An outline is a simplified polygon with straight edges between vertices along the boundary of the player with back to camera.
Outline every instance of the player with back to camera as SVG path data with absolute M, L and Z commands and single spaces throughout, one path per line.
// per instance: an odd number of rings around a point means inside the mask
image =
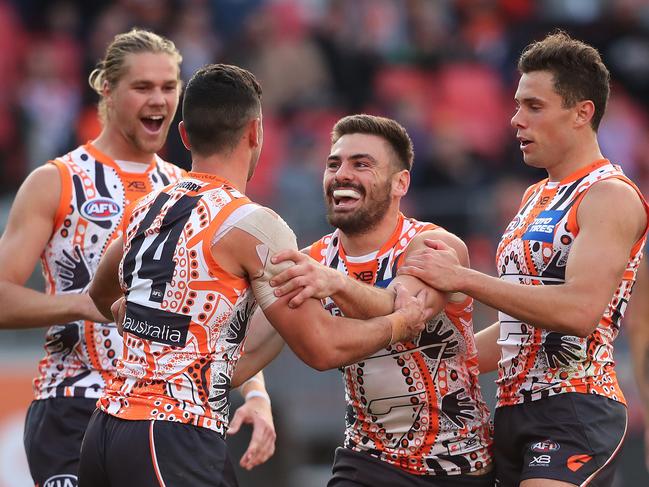
M 295 235 L 275 213 L 250 201 L 243 193 L 255 170 L 263 143 L 261 88 L 251 73 L 233 65 L 210 65 L 199 70 L 186 85 L 180 134 L 192 157 L 192 172 L 175 184 L 150 194 L 127 209 L 122 234 L 105 253 L 89 292 L 103 314 L 109 317 L 111 305 L 125 295 L 123 328 L 124 346 L 116 377 L 105 391 L 91 420 L 82 447 L 79 485 L 97 487 L 106 485 L 135 486 L 238 485 L 222 438 L 228 427 L 229 390 L 246 377 L 234 373 L 248 332 L 248 322 L 258 302 L 266 317 L 303 361 L 320 370 L 352 363 L 384 347 L 416 335 L 423 327 L 425 292 L 418 297 L 403 296 L 403 307 L 382 317 L 364 321 L 331 317 L 314 298 L 297 310 L 288 307 L 288 298 L 277 299 L 267 281 L 283 267 L 270 263 L 269 254 L 296 247 Z

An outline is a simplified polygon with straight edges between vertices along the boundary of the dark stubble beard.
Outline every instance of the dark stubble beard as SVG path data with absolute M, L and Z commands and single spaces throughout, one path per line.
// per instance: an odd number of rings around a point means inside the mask
M 362 207 L 351 213 L 342 214 L 338 214 L 333 211 L 334 204 L 332 200 L 333 191 L 339 187 L 354 188 L 365 196 L 366 194 L 364 188 L 354 185 L 347 185 L 343 186 L 335 185 L 331 185 L 325 195 L 325 203 L 327 207 L 327 220 L 329 224 L 338 229 L 349 236 L 359 235 L 367 233 L 375 228 L 383 218 L 389 209 L 391 201 L 390 188 L 391 190 L 391 182 L 388 178 L 384 185 L 378 187 L 373 191 L 369 195 Z

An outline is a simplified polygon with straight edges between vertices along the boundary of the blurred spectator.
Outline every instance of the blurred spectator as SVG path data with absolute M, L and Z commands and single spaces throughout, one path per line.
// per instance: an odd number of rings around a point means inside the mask
M 186 6 L 180 9 L 179 18 L 175 24 L 170 36 L 183 56 L 183 62 L 181 68 L 181 79 L 188 80 L 192 74 L 205 64 L 217 62 L 223 46 L 220 39 L 212 28 L 210 11 L 205 1 L 188 1 Z
M 25 65 L 25 74 L 20 91 L 19 105 L 23 114 L 26 147 L 27 171 L 34 169 L 73 144 L 73 132 L 80 105 L 80 55 L 79 46 L 69 37 L 62 32 L 53 33 L 32 41 Z
M 18 17 L 11 4 L 4 0 L 0 0 L 0 53 L 0 103 L 0 183 L 8 190 L 17 188 L 23 177 L 23 173 L 20 169 L 23 156 L 23 147 L 19 142 L 19 134 L 16 110 L 18 101 L 15 96 L 17 87 L 21 83 L 20 64 L 25 48 L 25 35 Z

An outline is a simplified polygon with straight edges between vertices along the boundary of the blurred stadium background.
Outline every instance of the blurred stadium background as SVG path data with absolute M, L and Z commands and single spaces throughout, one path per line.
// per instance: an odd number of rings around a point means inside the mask
M 87 76 L 113 35 L 138 25 L 173 38 L 184 57 L 182 76 L 185 82 L 195 69 L 209 62 L 232 62 L 254 71 L 264 88 L 265 145 L 260 166 L 248 194 L 281 213 L 305 246 L 330 230 L 325 223 L 320 184 L 332 124 L 341 116 L 359 111 L 393 117 L 406 126 L 415 143 L 416 157 L 412 187 L 403 212 L 444 226 L 467 241 L 473 266 L 493 274 L 495 246 L 526 185 L 544 175 L 525 167 L 509 125 L 517 76 L 515 62 L 524 45 L 558 26 L 599 48 L 613 76 L 613 94 L 598 136 L 606 156 L 619 163 L 647 194 L 649 187 L 649 2 L 645 0 L 94 0 L 0 0 L 0 229 L 4 225 L 14 194 L 25 175 L 45 161 L 94 137 L 100 131 L 95 109 L 96 97 L 87 84 Z M 277 453 L 266 465 L 239 475 L 242 487 L 265 486 L 316 487 L 325 485 L 335 447 L 342 441 L 344 411 L 342 383 L 337 370 L 321 374 L 307 368 L 288 349 L 266 370 L 278 434 Z M 31 380 L 41 355 L 43 330 L 0 332 L 0 487 L 26 487 L 30 485 L 22 444 L 23 417 L 31 397 Z M 630 430 L 618 476 L 618 487 L 649 485 L 642 457 L 642 421 L 624 331 L 616 345 L 619 375 L 630 406 Z M 186 168 L 190 162 L 174 127 L 162 156 Z M 492 310 L 477 308 L 475 327 L 479 330 L 496 318 Z M 484 397 L 493 405 L 494 375 L 482 377 Z M 235 461 L 245 448 L 246 436 L 230 440 Z M 43 283 L 37 270 L 29 284 L 41 290 Z

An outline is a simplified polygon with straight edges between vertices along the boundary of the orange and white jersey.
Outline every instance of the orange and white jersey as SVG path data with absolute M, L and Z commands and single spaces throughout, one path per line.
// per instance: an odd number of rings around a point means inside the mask
M 225 180 L 209 174 L 190 173 L 174 185 L 148 195 L 128 210 L 124 239 L 124 254 L 120 267 L 120 281 L 128 299 L 124 325 L 124 349 L 118 364 L 117 375 L 99 402 L 99 408 L 122 419 L 179 421 L 224 433 L 228 423 L 230 381 L 247 332 L 248 320 L 257 306 L 248 279 L 231 274 L 220 267 L 211 255 L 211 248 L 216 238 L 259 207 L 235 189 Z
M 483 400 L 478 382 L 478 362 L 472 322 L 472 300 L 468 298 L 460 303 L 450 303 L 427 323 L 425 331 L 412 342 L 394 344 L 355 364 L 343 368 L 347 407 L 345 447 L 369 454 L 413 474 L 424 475 L 452 475 L 476 471 L 491 463 L 491 434 L 488 410 Z M 406 248 L 417 234 L 437 226 L 405 218 L 401 214 L 395 232 L 379 251 L 363 257 L 346 256 L 340 241 L 338 230 L 313 244 L 309 251 L 313 258 L 356 279 L 375 286 L 386 287 L 396 275 Z M 342 314 L 329 297 L 324 305 L 333 315 Z
M 42 253 L 41 259 L 47 294 L 69 294 L 86 292 L 100 260 L 109 243 L 121 234 L 121 222 L 125 206 L 155 189 L 163 187 L 179 179 L 183 173 L 181 169 L 156 157 L 142 174 L 122 171 L 117 163 L 88 144 L 50 162 L 58 168 L 61 182 L 61 195 L 50 240 Z M 81 321 L 51 326 L 46 333 L 45 356 L 38 365 L 38 377 L 33 381 L 36 400 L 54 397 L 73 397 L 99 398 L 107 382 L 114 372 L 117 358 L 121 353 L 122 341 L 114 325 Z
M 632 248 L 625 271 L 594 332 L 586 339 L 537 328 L 503 313 L 499 313 L 501 354 L 498 383 L 498 407 L 533 401 L 557 394 L 572 392 L 598 394 L 625 403 L 614 369 L 613 342 L 617 335 L 631 292 L 642 254 L 642 248 L 646 238 L 646 233 Z M 601 180 L 615 178 L 623 181 L 635 188 L 647 208 L 640 192 L 618 167 L 605 160 L 599 160 L 559 182 L 540 181 L 526 191 L 519 211 L 505 231 L 499 245 L 496 258 L 497 268 L 501 279 L 526 285 L 557 285 L 565 282 L 566 266 L 573 243 L 579 232 L 577 221 L 577 208 L 591 186 Z

